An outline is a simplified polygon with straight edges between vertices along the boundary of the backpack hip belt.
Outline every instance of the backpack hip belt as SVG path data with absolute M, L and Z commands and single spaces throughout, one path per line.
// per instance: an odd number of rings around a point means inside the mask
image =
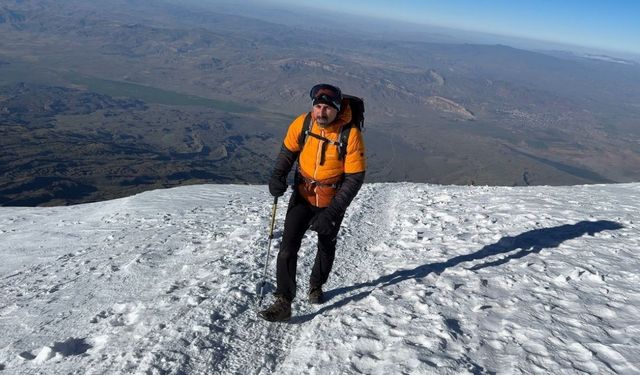
M 329 187 L 329 188 L 338 189 L 341 185 L 342 176 L 339 176 L 340 180 L 336 182 L 332 183 L 326 183 L 309 178 L 305 176 L 301 173 L 298 170 L 297 176 L 300 180 L 301 179 L 304 184 L 307 184 L 312 186 Z

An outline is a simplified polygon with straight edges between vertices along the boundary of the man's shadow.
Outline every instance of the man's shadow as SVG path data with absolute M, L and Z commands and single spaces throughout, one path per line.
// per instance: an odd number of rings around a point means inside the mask
M 440 273 L 449 268 L 459 265 L 460 263 L 481 260 L 495 255 L 507 253 L 520 248 L 520 250 L 501 259 L 477 264 L 468 269 L 473 270 L 502 265 L 514 259 L 518 259 L 534 253 L 538 253 L 542 250 L 558 247 L 564 241 L 580 237 L 586 234 L 593 235 L 598 232 L 609 230 L 617 230 L 625 227 L 617 222 L 603 220 L 599 221 L 582 221 L 575 224 L 568 224 L 549 228 L 537 229 L 525 232 L 514 237 L 509 236 L 501 238 L 498 242 L 488 245 L 473 253 L 454 257 L 444 262 L 435 263 L 423 265 L 409 270 L 399 270 L 391 274 L 380 277 L 374 280 L 332 290 L 325 292 L 325 304 L 344 294 L 363 289 L 358 293 L 338 300 L 324 306 L 316 312 L 296 317 L 291 320 L 292 323 L 304 323 L 327 311 L 342 307 L 351 302 L 360 300 L 366 297 L 377 287 L 382 288 L 412 279 L 421 279 L 432 273 Z

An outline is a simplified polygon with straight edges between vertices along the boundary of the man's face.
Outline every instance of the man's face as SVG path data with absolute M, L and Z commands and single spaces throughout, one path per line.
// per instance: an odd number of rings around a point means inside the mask
M 313 113 L 317 123 L 321 126 L 324 127 L 328 125 L 336 119 L 338 112 L 338 110 L 331 106 L 321 103 L 317 103 L 319 104 L 313 105 Z

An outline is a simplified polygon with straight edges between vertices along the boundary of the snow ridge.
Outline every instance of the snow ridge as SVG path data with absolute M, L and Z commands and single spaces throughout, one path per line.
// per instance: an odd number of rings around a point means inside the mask
M 376 374 L 401 373 L 471 374 L 588 373 L 593 374 L 640 373 L 640 294 L 637 250 L 640 240 L 636 219 L 640 203 L 640 184 L 513 188 L 440 186 L 403 183 L 399 184 L 366 184 L 348 211 L 340 237 L 334 271 L 325 288 L 328 301 L 320 306 L 310 306 L 305 298 L 311 266 L 315 254 L 316 234 L 307 233 L 299 255 L 298 292 L 292 320 L 287 324 L 268 323 L 256 318 L 255 287 L 264 266 L 272 201 L 262 186 L 194 186 L 149 192 L 120 200 L 60 208 L 0 208 L 0 349 L 0 373 L 41 374 L 213 374 Z M 269 282 L 274 283 L 275 256 L 280 239 L 287 198 L 281 199 L 269 269 Z

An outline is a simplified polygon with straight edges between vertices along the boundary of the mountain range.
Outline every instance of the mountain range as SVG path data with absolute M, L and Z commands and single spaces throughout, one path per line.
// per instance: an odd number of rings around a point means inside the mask
M 405 38 L 390 25 L 371 34 L 338 26 L 340 17 L 326 27 L 306 21 L 300 14 L 282 11 L 282 19 L 300 18 L 300 22 L 274 22 L 273 12 L 268 20 L 231 14 L 228 4 L 165 1 L 111 0 L 95 4 L 77 0 L 9 0 L 0 7 L 0 126 L 2 141 L 0 188 L 0 205 L 58 205 L 108 199 L 150 189 L 202 182 L 265 183 L 288 123 L 309 108 L 308 89 L 318 81 L 339 84 L 345 92 L 365 98 L 366 134 L 369 181 L 420 181 L 443 184 L 516 185 L 563 185 L 638 181 L 640 175 L 640 65 L 632 61 L 594 54 L 584 55 L 555 51 L 529 51 L 502 45 L 459 43 Z

